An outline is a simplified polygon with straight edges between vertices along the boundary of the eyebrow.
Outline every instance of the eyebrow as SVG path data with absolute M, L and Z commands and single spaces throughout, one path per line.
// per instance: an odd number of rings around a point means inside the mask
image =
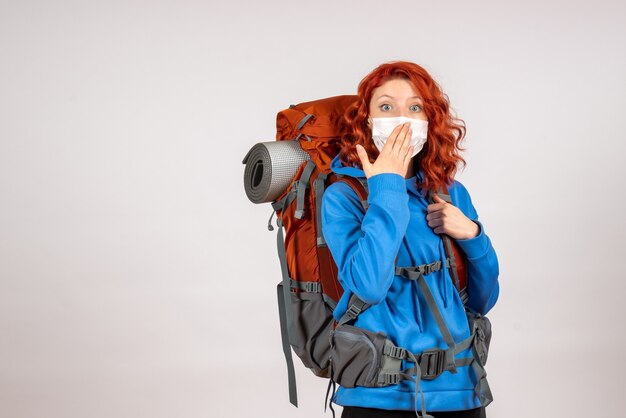
M 387 97 L 391 99 L 395 100 L 395 98 L 391 96 L 387 95 L 383 95 L 381 96 L 376 100 L 379 100 L 383 98 L 383 97 Z M 414 96 L 409 99 L 416 99 L 423 100 L 418 96 Z

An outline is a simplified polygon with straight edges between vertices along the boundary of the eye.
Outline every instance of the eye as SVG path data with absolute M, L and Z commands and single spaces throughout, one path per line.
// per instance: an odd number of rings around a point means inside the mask
M 378 107 L 380 108 L 380 109 L 384 111 L 387 111 L 391 109 L 391 106 L 388 104 L 384 104 Z
M 410 108 L 411 111 L 417 112 L 422 109 L 421 108 L 419 105 L 412 105 Z

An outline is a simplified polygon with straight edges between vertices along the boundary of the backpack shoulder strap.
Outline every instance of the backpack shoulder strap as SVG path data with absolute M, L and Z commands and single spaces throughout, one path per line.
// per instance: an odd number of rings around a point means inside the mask
M 368 188 L 367 179 L 361 178 L 357 178 L 340 174 L 336 174 L 337 178 L 337 181 L 341 181 L 346 183 L 351 186 L 356 193 L 360 200 L 364 210 L 368 210 L 368 200 L 367 202 L 368 194 Z
M 450 272 L 455 286 L 465 307 L 468 299 L 467 286 L 467 274 L 465 258 L 463 253 L 456 242 L 450 238 L 447 234 L 442 234 L 441 236 L 444 242 L 444 246 L 447 257 L 450 259 Z M 438 189 L 437 195 L 447 202 L 453 203 L 446 186 L 444 185 Z M 434 202 L 434 192 L 430 191 L 429 194 L 431 203 Z

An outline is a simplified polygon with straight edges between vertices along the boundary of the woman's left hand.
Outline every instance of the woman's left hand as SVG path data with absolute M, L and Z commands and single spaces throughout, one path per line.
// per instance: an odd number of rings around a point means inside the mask
M 449 235 L 451 238 L 459 240 L 468 239 L 478 236 L 480 229 L 479 225 L 464 215 L 461 210 L 452 204 L 445 201 L 435 193 L 434 198 L 435 203 L 429 204 L 427 208 L 428 213 L 426 217 L 428 226 L 432 228 L 435 233 L 439 234 L 443 233 Z

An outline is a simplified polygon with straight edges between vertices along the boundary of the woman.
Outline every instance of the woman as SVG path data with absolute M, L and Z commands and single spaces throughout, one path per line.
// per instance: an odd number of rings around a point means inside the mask
M 346 111 L 347 131 L 341 139 L 341 151 L 331 163 L 332 170 L 338 174 L 367 178 L 369 209 L 364 210 L 355 191 L 344 182 L 333 183 L 324 194 L 322 208 L 323 233 L 338 268 L 338 277 L 345 291 L 333 314 L 338 321 L 346 312 L 352 294 L 371 306 L 359 315 L 353 325 L 374 332 L 384 332 L 395 345 L 416 354 L 433 347 L 445 348 L 446 344 L 417 282 L 395 275 L 395 266 L 414 266 L 447 259 L 440 234 L 446 234 L 457 242 L 467 257 L 468 308 L 484 315 L 496 304 L 499 293 L 497 256 L 473 205 L 467 189 L 454 178 L 458 163 L 466 164 L 459 152 L 465 129 L 462 121 L 452 118 L 447 97 L 423 67 L 409 62 L 392 62 L 381 65 L 363 79 L 358 88 L 358 101 Z M 475 392 L 477 380 L 473 367 L 466 365 L 456 367 L 456 374 L 447 370 L 434 379 L 420 381 L 422 411 L 435 417 L 485 417 L 485 409 Z M 380 387 L 339 387 L 332 401 L 344 407 L 342 417 L 406 417 L 416 415 L 416 382 L 403 380 L 398 383 Z M 462 300 L 454 285 L 448 267 L 423 275 L 456 344 L 470 337 L 470 331 Z M 433 203 L 427 200 L 429 190 L 436 191 L 445 184 L 452 199 L 453 205 L 436 196 Z M 471 347 L 453 358 L 472 357 Z

